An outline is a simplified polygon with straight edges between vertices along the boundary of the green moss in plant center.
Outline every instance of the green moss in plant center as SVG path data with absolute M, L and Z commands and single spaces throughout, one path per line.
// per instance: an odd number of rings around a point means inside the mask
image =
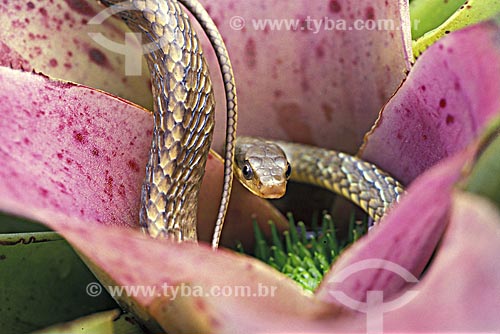
M 353 215 L 351 216 L 347 239 L 339 242 L 332 218 L 329 214 L 323 213 L 320 225 L 317 219 L 313 219 L 310 229 L 306 229 L 305 224 L 301 221 L 296 224 L 292 214 L 288 214 L 289 228 L 280 233 L 273 222 L 269 222 L 271 229 L 271 240 L 267 240 L 255 221 L 253 226 L 256 243 L 255 242 L 254 256 L 292 278 L 307 290 L 314 291 L 342 250 L 367 232 L 367 222 L 365 221 L 361 224 L 356 223 Z M 244 253 L 242 245 L 238 243 L 237 250 Z

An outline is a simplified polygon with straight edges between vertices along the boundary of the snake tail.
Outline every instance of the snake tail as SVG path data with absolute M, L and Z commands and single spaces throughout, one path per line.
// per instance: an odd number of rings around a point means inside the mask
M 219 64 L 225 91 L 227 116 L 226 117 L 226 131 L 224 161 L 224 177 L 222 197 L 212 240 L 212 246 L 215 250 L 218 247 L 229 203 L 233 180 L 233 167 L 235 152 L 236 129 L 237 123 L 237 97 L 235 80 L 229 55 L 223 39 L 215 24 L 208 13 L 198 1 L 194 0 L 179 0 L 197 20 L 202 27 L 215 51 Z

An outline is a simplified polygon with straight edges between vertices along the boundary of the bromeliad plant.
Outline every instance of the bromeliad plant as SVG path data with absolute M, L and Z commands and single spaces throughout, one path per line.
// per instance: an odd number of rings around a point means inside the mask
M 483 189 L 481 184 L 498 184 L 498 176 L 480 177 L 497 167 L 491 153 L 497 142 L 479 147 L 481 135 L 500 113 L 500 67 L 499 24 L 491 20 L 448 34 L 425 51 L 413 65 L 407 2 L 329 0 L 310 10 L 310 3 L 302 1 L 275 3 L 257 0 L 210 3 L 208 7 L 226 39 L 234 64 L 241 102 L 240 132 L 306 142 L 353 152 L 361 143 L 363 134 L 374 124 L 359 153 L 409 185 L 407 194 L 380 227 L 348 248 L 330 269 L 314 293 L 307 292 L 289 278 L 257 260 L 226 249 L 212 252 L 207 244 L 175 244 L 147 238 L 136 229 L 140 185 L 151 135 L 152 116 L 141 107 L 93 88 L 51 79 L 35 72 L 79 82 L 120 95 L 147 107 L 148 80 L 123 76 L 123 57 L 101 49 L 82 31 L 86 22 L 100 10 L 94 2 L 78 1 L 55 1 L 42 6 L 37 2 L 10 1 L 0 4 L 1 13 L 0 124 L 0 210 L 32 219 L 57 231 L 73 246 L 105 286 L 172 286 L 170 293 L 152 294 L 114 295 L 123 308 L 131 311 L 152 328 L 158 325 L 167 331 L 232 332 L 336 331 L 366 332 L 365 315 L 342 304 L 336 297 L 341 292 L 362 303 L 370 290 L 382 290 L 385 302 L 398 297 L 410 289 L 420 292 L 412 301 L 384 315 L 384 331 L 493 331 L 499 328 L 500 268 L 498 260 L 500 220 L 494 189 L 477 196 L 463 190 L 468 186 Z M 270 16 L 305 20 L 304 15 L 348 20 L 390 18 L 403 28 L 392 31 L 287 31 L 257 30 L 251 20 Z M 224 236 L 226 246 L 237 239 L 251 245 L 251 213 L 256 213 L 258 222 L 284 221 L 269 205 L 239 189 L 235 193 Z M 200 239 L 207 240 L 212 230 L 216 207 L 213 191 L 220 188 L 222 165 L 215 159 L 209 160 L 200 211 Z M 13 266 L 10 248 L 27 242 L 26 248 L 53 241 L 50 236 L 37 234 L 28 240 L 11 235 L 5 237 L 0 248 L 0 279 L 27 269 Z M 351 266 L 373 258 L 392 262 L 421 280 L 411 284 L 392 272 L 378 268 L 368 268 L 345 275 Z M 172 293 L 174 287 L 197 288 L 209 293 L 215 287 L 233 287 L 245 286 L 257 293 L 262 286 L 274 293 L 245 295 L 186 294 L 181 297 Z M 0 319 L 4 328 L 25 332 L 48 324 L 24 317 L 25 311 Z M 3 314 L 9 314 L 13 297 L 2 291 L 16 290 L 16 282 L 3 280 L 0 292 Z M 27 310 L 41 303 L 37 295 L 21 295 L 29 286 L 17 289 L 16 300 L 25 299 Z M 72 266 L 53 261 L 50 269 L 60 277 L 71 276 Z M 232 30 L 229 15 L 245 17 L 248 26 L 241 30 Z M 123 34 L 118 25 L 106 22 L 109 39 Z M 111 319 L 108 313 L 98 319 Z
M 343 241 L 339 240 L 332 218 L 328 213 L 323 212 L 321 224 L 317 223 L 317 217 L 313 217 L 311 227 L 307 227 L 304 222 L 300 221 L 296 224 L 292 214 L 288 214 L 289 223 L 287 229 L 280 232 L 274 223 L 270 220 L 271 235 L 268 241 L 256 221 L 253 223 L 255 242 L 253 255 L 260 260 L 270 265 L 294 280 L 305 289 L 313 292 L 321 282 L 333 263 L 345 248 L 357 240 L 366 233 L 368 225 L 367 221 L 356 221 L 353 213 L 348 228 L 348 237 Z M 239 242 L 236 247 L 240 252 L 245 253 L 244 247 Z

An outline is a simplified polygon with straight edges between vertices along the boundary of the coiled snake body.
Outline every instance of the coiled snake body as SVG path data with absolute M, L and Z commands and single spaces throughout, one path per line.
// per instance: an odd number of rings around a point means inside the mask
M 114 9 L 133 31 L 140 32 L 150 47 L 145 53 L 151 75 L 154 103 L 154 127 L 152 144 L 141 196 L 140 223 L 149 235 L 156 238 L 163 237 L 180 241 L 197 239 L 196 222 L 198 195 L 212 138 L 214 123 L 215 102 L 209 73 L 198 38 L 180 3 L 190 11 L 201 24 L 216 51 L 226 91 L 227 123 L 223 194 L 212 243 L 215 249 L 218 245 L 231 191 L 237 104 L 234 77 L 228 55 L 222 39 L 215 25 L 208 14 L 196 0 L 131 0 L 123 2 L 116 0 L 99 0 L 107 6 L 123 6 Z M 237 151 L 236 172 L 246 187 L 261 197 L 280 197 L 284 192 L 283 185 L 278 185 L 277 179 L 284 179 L 284 185 L 291 171 L 285 153 L 293 164 L 292 179 L 319 185 L 343 195 L 359 205 L 376 220 L 380 218 L 391 203 L 397 199 L 403 190 L 399 183 L 374 166 L 354 157 L 337 152 L 281 142 L 282 149 L 275 150 L 275 143 L 251 138 L 241 138 Z M 252 180 L 245 174 L 252 172 Z
M 131 29 L 142 34 L 144 40 L 148 41 L 149 50 L 144 50 L 148 65 L 150 70 L 154 100 L 154 127 L 152 144 L 141 195 L 140 224 L 150 236 L 157 238 L 163 237 L 180 241 L 197 241 L 196 222 L 198 195 L 213 134 L 215 101 L 208 69 L 198 37 L 180 3 L 190 11 L 199 21 L 216 51 L 224 80 L 227 102 L 227 124 L 224 187 L 212 245 L 217 247 L 230 196 L 232 180 L 232 168 L 237 108 L 235 87 L 231 64 L 222 39 L 209 15 L 196 0 L 131 0 L 122 2 L 118 0 L 100 0 L 105 6 L 115 6 L 113 11 L 119 14 Z

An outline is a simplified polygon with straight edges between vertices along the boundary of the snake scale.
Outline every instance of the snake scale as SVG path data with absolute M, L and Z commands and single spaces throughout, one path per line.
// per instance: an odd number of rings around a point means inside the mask
M 155 238 L 166 238 L 178 241 L 196 241 L 198 196 L 213 134 L 215 102 L 209 71 L 197 36 L 183 7 L 190 11 L 202 26 L 216 52 L 222 74 L 226 95 L 227 118 L 223 192 L 212 243 L 213 248 L 217 248 L 231 192 L 233 160 L 235 153 L 235 141 L 237 108 L 236 91 L 231 64 L 223 40 L 210 16 L 196 0 L 100 0 L 105 6 L 124 6 L 116 11 L 132 30 L 140 33 L 153 47 L 145 53 L 151 76 L 154 104 L 154 126 L 152 144 L 141 195 L 140 223 L 146 233 Z M 319 185 L 342 195 L 360 206 L 377 222 L 392 203 L 397 200 L 404 189 L 398 182 L 375 166 L 355 157 L 338 152 L 283 142 L 279 143 L 252 138 L 241 138 L 236 151 L 236 174 L 245 186 L 259 196 L 275 198 L 283 195 L 287 179 Z M 288 160 L 293 165 L 292 172 Z

